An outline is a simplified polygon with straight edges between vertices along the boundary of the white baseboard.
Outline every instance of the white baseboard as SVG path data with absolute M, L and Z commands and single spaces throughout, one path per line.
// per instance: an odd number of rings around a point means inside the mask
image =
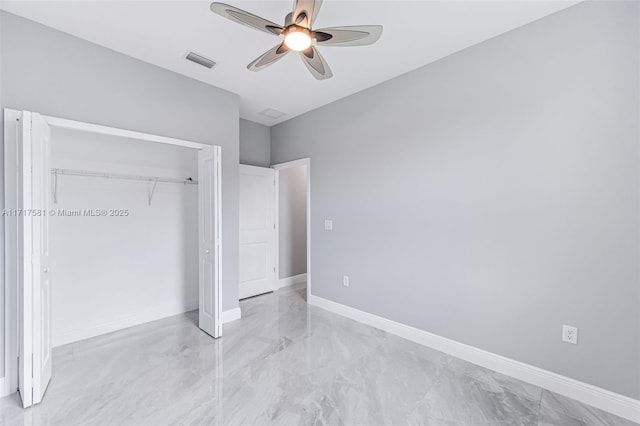
M 241 318 L 241 311 L 240 307 L 236 307 L 236 308 L 228 310 L 222 312 L 221 317 L 222 324 L 224 324 L 237 320 Z
M 622 395 L 555 373 L 467 345 L 400 323 L 316 296 L 310 295 L 309 300 L 310 304 L 374 327 L 478 365 L 540 387 L 576 400 L 632 421 L 640 423 L 640 401 L 626 396 Z
M 114 318 L 104 321 L 96 321 L 84 324 L 80 327 L 66 329 L 57 332 L 53 331 L 52 338 L 53 347 L 56 347 L 119 330 L 176 315 L 198 309 L 198 299 L 187 303 L 173 304 L 160 306 L 135 313 L 130 315 Z M 221 317 L 223 325 L 224 324 L 241 318 L 241 311 L 239 307 L 229 310 L 223 311 Z M 0 385 L 0 396 L 4 386 Z
M 112 318 L 107 320 L 97 321 L 86 323 L 79 327 L 65 329 L 52 333 L 52 345 L 55 347 L 108 333 L 160 319 L 190 311 L 198 308 L 198 300 L 181 303 L 175 303 L 163 305 L 137 312 L 133 314 Z
M 307 274 L 305 273 L 285 278 L 279 279 L 278 286 L 278 288 L 281 288 L 305 282 L 307 281 Z

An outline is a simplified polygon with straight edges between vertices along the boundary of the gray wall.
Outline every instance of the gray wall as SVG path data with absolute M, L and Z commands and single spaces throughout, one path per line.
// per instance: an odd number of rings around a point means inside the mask
M 313 294 L 635 398 L 640 398 L 639 174 L 639 4 L 635 2 L 586 2 L 470 48 L 422 68 L 286 122 L 272 128 L 272 163 L 310 156 L 311 162 Z M 560 342 L 562 323 L 580 328 L 578 346 Z M 334 220 L 333 232 L 322 231 L 325 217 Z M 350 287 L 341 286 L 341 275 L 351 275 Z
M 264 167 L 268 167 L 271 165 L 270 160 L 270 127 L 244 119 L 240 119 L 239 138 L 239 152 L 240 164 L 250 165 Z
M 34 111 L 48 115 L 178 138 L 222 146 L 223 214 L 223 309 L 227 310 L 238 306 L 238 229 L 239 100 L 237 95 L 179 75 L 8 13 L 1 12 L 1 62 L 0 107 Z
M 286 278 L 306 273 L 307 263 L 306 251 L 307 237 L 307 165 L 280 170 L 279 174 L 279 279 Z

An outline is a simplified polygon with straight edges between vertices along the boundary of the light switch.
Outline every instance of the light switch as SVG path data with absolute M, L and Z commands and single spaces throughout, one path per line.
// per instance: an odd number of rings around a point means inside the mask
M 331 220 L 325 219 L 324 224 L 324 229 L 327 231 L 332 231 L 333 227 L 333 221 Z

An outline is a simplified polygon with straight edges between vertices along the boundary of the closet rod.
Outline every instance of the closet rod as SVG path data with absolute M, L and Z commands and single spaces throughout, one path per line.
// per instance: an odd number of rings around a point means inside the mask
M 123 174 L 99 172 L 78 170 L 66 169 L 52 168 L 50 172 L 54 175 L 65 175 L 80 176 L 101 178 L 129 180 L 153 182 L 169 183 L 190 184 L 195 185 L 199 182 L 190 178 L 186 179 L 167 178 L 163 177 L 145 176 Z

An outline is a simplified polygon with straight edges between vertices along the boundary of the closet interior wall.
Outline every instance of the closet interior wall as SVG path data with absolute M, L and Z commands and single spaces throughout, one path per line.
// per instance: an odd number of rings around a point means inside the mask
M 196 309 L 198 305 L 198 220 L 197 151 L 188 148 L 77 131 L 53 128 L 51 168 L 67 171 L 52 175 L 52 188 L 57 202 L 53 204 L 56 214 L 51 217 L 52 287 L 52 342 L 56 346 L 134 325 Z M 109 177 L 73 176 L 69 171 L 102 174 Z M 193 178 L 194 183 L 167 183 L 162 179 L 180 181 Z M 131 179 L 116 178 L 127 174 Z

